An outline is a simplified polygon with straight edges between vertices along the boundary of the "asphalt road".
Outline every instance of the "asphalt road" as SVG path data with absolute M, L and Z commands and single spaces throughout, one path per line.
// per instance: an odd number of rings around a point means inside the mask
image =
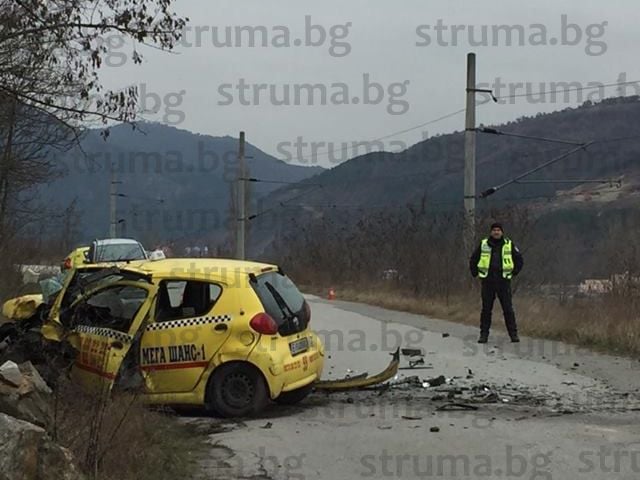
M 522 338 L 521 344 L 512 344 L 496 331 L 487 346 L 476 345 L 477 332 L 474 328 L 369 306 L 309 297 L 312 308 L 312 326 L 324 338 L 328 353 L 324 378 L 382 371 L 396 347 L 424 349 L 424 363 L 419 369 L 406 369 L 409 359 L 403 356 L 402 369 L 389 389 L 335 394 L 314 394 L 297 407 L 273 406 L 260 418 L 231 423 L 209 419 L 188 420 L 202 428 L 211 428 L 212 453 L 206 462 L 210 478 L 332 479 L 380 478 L 493 479 L 614 479 L 637 480 L 640 476 L 640 363 L 622 358 L 599 355 L 554 342 Z M 429 387 L 422 382 L 444 374 L 447 384 Z M 446 411 L 453 402 L 475 410 Z

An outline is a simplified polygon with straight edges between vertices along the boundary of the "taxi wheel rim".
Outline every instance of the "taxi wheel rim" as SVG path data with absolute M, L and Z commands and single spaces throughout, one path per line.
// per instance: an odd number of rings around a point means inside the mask
M 225 403 L 236 408 L 243 408 L 250 404 L 253 400 L 255 393 L 254 383 L 248 375 L 241 373 L 235 373 L 227 376 L 224 381 L 222 387 L 222 393 Z

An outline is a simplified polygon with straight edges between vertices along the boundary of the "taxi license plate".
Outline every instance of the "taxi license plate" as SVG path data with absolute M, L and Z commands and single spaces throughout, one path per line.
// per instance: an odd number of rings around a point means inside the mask
M 294 341 L 289 344 L 291 353 L 294 356 L 307 351 L 309 347 L 309 341 L 307 337 Z

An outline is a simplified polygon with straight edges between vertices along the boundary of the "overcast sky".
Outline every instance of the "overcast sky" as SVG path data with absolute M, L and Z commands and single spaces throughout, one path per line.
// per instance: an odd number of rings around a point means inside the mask
M 484 88 L 500 88 L 499 96 L 535 94 L 482 105 L 478 110 L 478 123 L 495 123 L 576 105 L 580 101 L 616 95 L 616 87 L 569 92 L 539 97 L 536 92 L 562 88 L 552 82 L 575 82 L 572 87 L 640 80 L 638 0 L 606 2 L 599 0 L 537 0 L 534 6 L 510 0 L 489 1 L 361 0 L 315 2 L 300 0 L 177 0 L 176 11 L 190 18 L 190 28 L 174 55 L 142 47 L 144 65 L 132 65 L 129 46 L 121 46 L 114 38 L 112 52 L 102 73 L 106 84 L 113 89 L 136 83 L 147 96 L 141 105 L 149 110 L 144 117 L 198 133 L 235 136 L 244 129 L 249 142 L 279 158 L 295 163 L 331 166 L 354 153 L 353 142 L 364 142 L 417 126 L 464 108 L 466 53 L 477 52 L 478 82 Z M 385 150 L 397 151 L 431 135 L 463 129 L 464 114 L 384 139 Z M 350 146 L 347 156 L 340 150 L 344 141 Z M 632 94 L 635 86 L 627 86 L 625 94 Z M 480 104 L 487 98 L 480 94 Z

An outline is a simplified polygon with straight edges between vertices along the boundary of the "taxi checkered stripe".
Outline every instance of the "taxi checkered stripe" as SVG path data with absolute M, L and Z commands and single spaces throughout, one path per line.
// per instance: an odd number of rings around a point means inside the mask
M 170 321 L 155 323 L 148 325 L 146 329 L 149 331 L 161 330 L 179 327 L 183 327 L 203 325 L 226 322 L 231 322 L 231 315 L 221 315 L 219 316 L 211 316 L 194 318 Z
M 78 325 L 75 330 L 79 333 L 84 333 L 91 334 L 99 336 L 111 338 L 123 342 L 131 342 L 132 337 L 125 333 L 106 328 L 98 327 L 94 327 L 82 325 Z

